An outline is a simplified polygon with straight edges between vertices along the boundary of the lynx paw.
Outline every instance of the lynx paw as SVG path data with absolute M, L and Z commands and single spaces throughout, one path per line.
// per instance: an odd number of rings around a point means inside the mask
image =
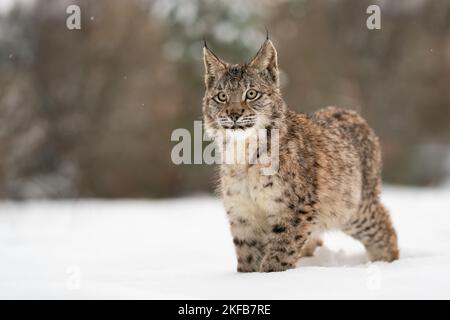
M 312 238 L 308 240 L 305 245 L 302 249 L 301 253 L 301 257 L 309 257 L 313 256 L 315 251 L 317 247 L 319 247 L 323 245 L 323 241 L 321 239 L 317 238 Z
M 290 263 L 284 262 L 280 262 L 279 258 L 276 256 L 274 257 L 268 257 L 264 258 L 261 264 L 260 271 L 261 272 L 275 272 L 286 271 L 286 270 L 294 268 L 294 265 Z

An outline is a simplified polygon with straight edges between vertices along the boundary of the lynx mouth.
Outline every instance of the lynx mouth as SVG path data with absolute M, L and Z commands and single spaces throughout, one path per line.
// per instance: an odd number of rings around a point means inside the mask
M 254 123 L 250 123 L 246 124 L 234 124 L 230 126 L 222 125 L 224 129 L 237 130 L 245 130 L 253 127 L 254 125 Z
M 218 117 L 217 121 L 220 126 L 224 129 L 234 130 L 238 131 L 239 130 L 244 130 L 249 129 L 255 126 L 257 122 L 257 118 L 256 115 L 244 115 L 246 116 L 242 116 L 237 119 L 232 119 L 227 116 Z

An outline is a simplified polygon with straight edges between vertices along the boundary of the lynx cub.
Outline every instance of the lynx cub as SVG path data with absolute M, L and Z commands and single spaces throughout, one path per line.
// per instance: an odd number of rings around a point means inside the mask
M 325 230 L 339 229 L 362 242 L 366 248 L 371 260 L 393 261 L 399 258 L 396 234 L 387 211 L 380 202 L 379 196 L 381 185 L 380 173 L 381 169 L 380 149 L 377 137 L 368 125 L 356 112 L 330 107 L 311 114 L 298 114 L 289 110 L 281 95 L 276 49 L 268 38 L 250 63 L 241 65 L 228 64 L 220 59 L 205 45 L 203 52 L 204 57 L 206 90 L 203 102 L 204 128 L 214 136 L 227 129 L 246 133 L 255 129 L 279 129 L 279 171 L 273 175 L 262 175 L 260 164 L 222 164 L 220 168 L 220 187 L 229 220 L 238 261 L 237 272 L 264 272 L 283 271 L 294 267 L 300 257 L 311 255 L 316 247 L 321 245 L 320 234 Z

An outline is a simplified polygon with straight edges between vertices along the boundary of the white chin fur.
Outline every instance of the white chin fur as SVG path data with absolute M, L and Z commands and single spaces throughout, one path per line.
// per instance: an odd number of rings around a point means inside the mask
M 234 130 L 232 129 L 228 129 L 223 131 L 227 138 L 234 140 L 241 141 L 239 140 L 244 140 L 256 134 L 256 131 L 254 127 L 250 128 L 247 128 L 243 130 L 241 129 Z

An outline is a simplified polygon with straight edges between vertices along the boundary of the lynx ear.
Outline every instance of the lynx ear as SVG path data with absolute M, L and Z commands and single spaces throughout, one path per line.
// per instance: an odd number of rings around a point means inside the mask
M 254 69 L 259 73 L 263 73 L 267 72 L 270 81 L 274 82 L 278 87 L 279 83 L 279 73 L 277 61 L 277 53 L 275 48 L 271 40 L 267 39 L 262 46 L 256 55 L 249 64 L 249 67 Z
M 205 45 L 203 49 L 203 57 L 205 68 L 205 85 L 208 89 L 212 87 L 214 83 L 226 70 L 227 64 L 220 59 L 207 47 L 205 41 Z

